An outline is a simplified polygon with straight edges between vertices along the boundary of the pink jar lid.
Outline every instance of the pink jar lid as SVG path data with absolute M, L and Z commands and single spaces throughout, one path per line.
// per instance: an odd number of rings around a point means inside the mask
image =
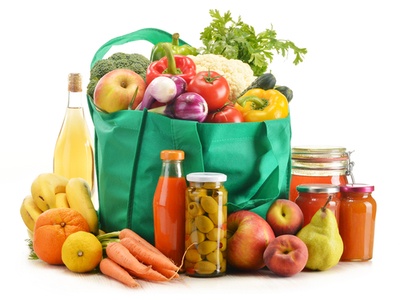
M 340 191 L 343 192 L 370 192 L 374 191 L 374 186 L 372 185 L 359 183 L 356 183 L 352 184 L 340 185 Z

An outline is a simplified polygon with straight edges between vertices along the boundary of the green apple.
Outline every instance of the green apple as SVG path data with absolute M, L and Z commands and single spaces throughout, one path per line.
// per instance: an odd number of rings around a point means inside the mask
M 93 100 L 96 107 L 103 111 L 110 113 L 122 110 L 127 110 L 137 90 L 137 93 L 132 106 L 131 109 L 135 109 L 142 100 L 146 88 L 146 84 L 142 77 L 134 71 L 127 69 L 115 69 L 105 74 L 98 82 L 94 91 Z
M 290 234 L 295 235 L 302 227 L 304 222 L 304 218 L 303 213 L 299 206 L 295 202 L 285 199 L 277 199 L 270 207 L 266 215 L 266 220 L 272 228 L 276 237 L 285 234 Z

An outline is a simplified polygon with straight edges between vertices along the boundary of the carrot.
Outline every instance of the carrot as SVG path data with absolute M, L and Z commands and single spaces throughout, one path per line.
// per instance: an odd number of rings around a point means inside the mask
M 123 268 L 112 260 L 108 258 L 103 258 L 99 264 L 100 270 L 102 273 L 128 286 L 129 287 L 140 287 L 140 284 Z
M 166 281 L 168 280 L 165 276 L 151 268 L 151 266 L 148 266 L 140 262 L 136 257 L 132 255 L 126 247 L 119 242 L 112 242 L 107 245 L 106 250 L 107 257 L 115 262 L 125 269 L 131 274 L 138 278 L 147 280 L 152 281 Z
M 130 238 L 125 237 L 120 239 L 120 243 L 126 247 L 138 260 L 147 265 L 151 265 L 153 269 L 157 271 L 162 274 L 168 278 L 178 278 L 179 276 L 178 272 L 180 268 L 174 264 L 169 258 L 162 254 L 151 253 L 148 249 L 141 244 Z
M 119 236 L 120 239 L 127 237 L 132 239 L 136 241 L 145 247 L 154 252 L 159 254 L 164 255 L 163 253 L 146 240 L 143 238 L 138 234 L 132 230 L 128 228 L 125 228 L 120 231 Z

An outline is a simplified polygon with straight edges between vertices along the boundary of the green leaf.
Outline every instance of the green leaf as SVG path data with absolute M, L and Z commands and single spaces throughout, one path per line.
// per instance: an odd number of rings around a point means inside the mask
M 307 52 L 307 48 L 301 48 L 297 46 L 291 41 L 278 39 L 277 34 L 272 26 L 257 34 L 253 26 L 243 22 L 240 15 L 235 22 L 229 10 L 222 15 L 217 9 L 211 9 L 209 12 L 212 19 L 211 23 L 200 33 L 200 39 L 204 46 L 199 49 L 201 54 L 218 54 L 230 59 L 238 59 L 250 65 L 256 77 L 265 72 L 272 61 L 274 57 L 274 53 L 279 54 L 285 57 L 292 51 L 295 56 L 293 63 L 296 65 L 304 60 L 304 56 Z

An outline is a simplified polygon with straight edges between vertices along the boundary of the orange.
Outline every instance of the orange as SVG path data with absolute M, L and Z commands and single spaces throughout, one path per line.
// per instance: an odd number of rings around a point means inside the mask
M 90 230 L 89 226 L 85 218 L 77 211 L 71 208 L 53 208 L 45 211 L 39 216 L 35 224 L 33 239 L 33 250 L 40 259 L 50 264 L 59 265 L 63 265 L 62 256 L 62 246 L 67 237 L 74 232 L 83 231 L 89 232 Z
M 69 235 L 66 239 L 62 247 L 62 260 L 66 267 L 71 271 L 79 273 L 83 273 L 91 271 L 97 267 L 100 262 L 102 258 L 103 252 L 102 245 L 95 235 L 89 232 L 83 231 L 79 231 Z

